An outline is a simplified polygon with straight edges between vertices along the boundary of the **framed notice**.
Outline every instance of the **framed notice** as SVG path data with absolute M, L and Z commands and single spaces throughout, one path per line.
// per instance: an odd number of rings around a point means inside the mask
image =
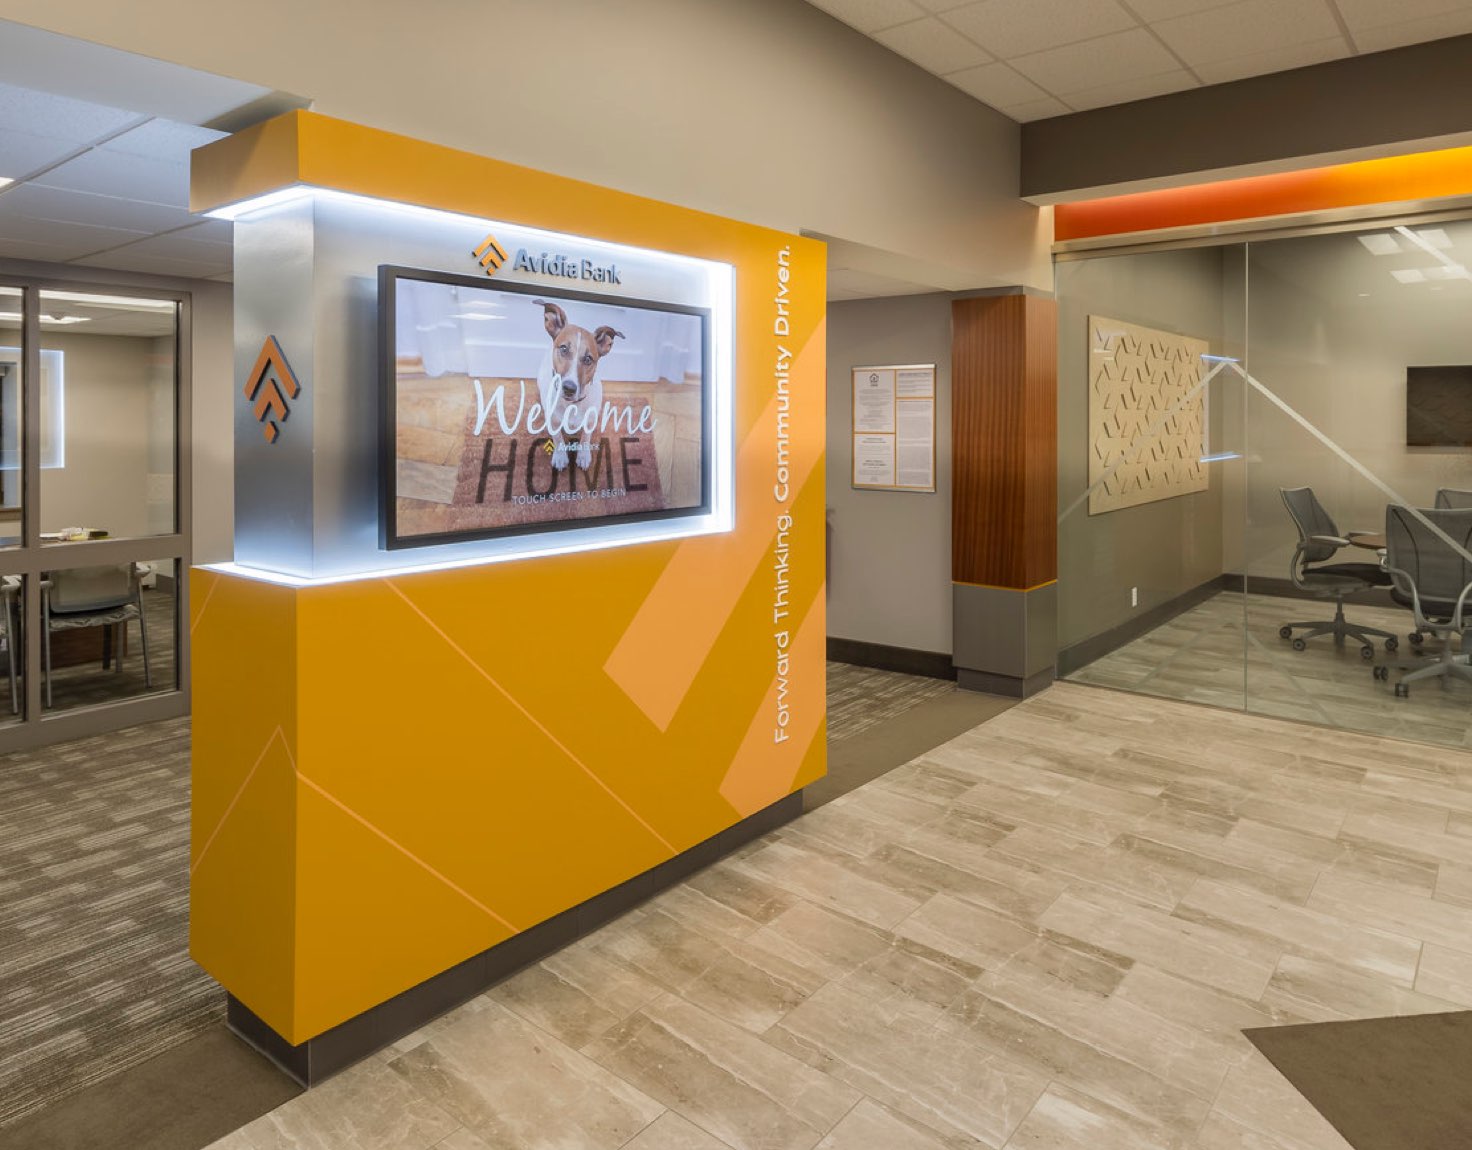
M 857 367 L 852 370 L 852 487 L 859 489 L 922 492 L 935 492 L 935 364 Z

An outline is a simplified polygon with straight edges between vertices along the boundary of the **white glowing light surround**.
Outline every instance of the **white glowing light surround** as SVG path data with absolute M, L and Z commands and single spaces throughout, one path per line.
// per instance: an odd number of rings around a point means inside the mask
M 380 565 L 310 577 L 230 563 L 208 565 L 207 569 L 294 587 L 306 587 L 429 572 L 726 533 L 734 528 L 734 268 L 728 264 L 534 228 L 506 222 L 298 184 L 265 195 L 208 211 L 208 216 L 230 220 L 256 218 L 309 197 L 315 201 L 355 211 L 369 211 L 470 229 L 476 244 L 486 233 L 494 233 L 506 248 L 555 251 L 574 250 L 617 260 L 634 260 L 644 268 L 667 267 L 669 284 L 698 282 L 700 299 L 668 290 L 626 287 L 630 298 L 680 303 L 709 308 L 712 426 L 710 511 L 703 515 L 630 523 L 608 523 L 525 535 L 434 546 L 435 557 L 415 561 L 403 552 L 379 552 Z M 516 276 L 508 262 L 496 279 L 512 282 L 546 283 L 542 280 Z M 590 284 L 591 291 L 606 292 L 606 285 Z M 581 291 L 585 285 L 576 282 L 565 285 Z M 466 272 L 475 270 L 467 252 Z

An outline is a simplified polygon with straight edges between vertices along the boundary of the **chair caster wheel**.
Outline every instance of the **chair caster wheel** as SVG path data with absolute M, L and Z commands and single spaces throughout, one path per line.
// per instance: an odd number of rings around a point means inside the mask
M 1397 650 L 1399 645 L 1399 641 L 1394 635 L 1385 639 L 1384 644 L 1386 650 L 1392 652 Z
M 1383 681 L 1388 679 L 1389 672 L 1389 668 L 1383 665 L 1373 667 L 1372 672 L 1373 678 L 1378 681 Z
M 1360 649 L 1361 657 L 1365 660 L 1373 660 L 1375 653 L 1373 646 L 1367 644 Z
M 1394 690 L 1395 696 L 1403 698 L 1408 697 L 1409 693 L 1408 685 L 1404 683 L 1396 683 Z
M 1418 646 L 1422 644 L 1424 640 L 1424 636 L 1419 632 L 1414 632 L 1407 635 L 1410 643 L 1415 646 Z
M 1278 633 L 1281 639 L 1290 639 L 1292 636 L 1292 629 L 1288 626 L 1281 626 Z
M 1292 648 L 1296 651 L 1302 651 L 1306 649 L 1306 641 L 1302 638 L 1296 638 L 1292 640 Z

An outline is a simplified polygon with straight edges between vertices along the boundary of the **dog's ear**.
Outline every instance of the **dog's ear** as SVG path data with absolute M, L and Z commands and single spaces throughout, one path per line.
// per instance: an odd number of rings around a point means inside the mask
M 601 356 L 607 355 L 612 348 L 614 337 L 625 338 L 622 332 L 617 331 L 610 326 L 605 326 L 598 327 L 594 333 L 594 340 Z
M 544 308 L 544 325 L 550 337 L 555 338 L 567 326 L 567 316 L 563 309 L 555 303 L 539 300 L 532 301 Z

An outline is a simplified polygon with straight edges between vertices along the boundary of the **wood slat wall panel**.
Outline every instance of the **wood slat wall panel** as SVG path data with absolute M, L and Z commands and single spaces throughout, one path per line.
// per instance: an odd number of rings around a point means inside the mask
M 952 367 L 953 481 L 953 581 L 1025 590 L 1056 578 L 1056 304 L 1051 300 L 1018 294 L 953 301 Z

